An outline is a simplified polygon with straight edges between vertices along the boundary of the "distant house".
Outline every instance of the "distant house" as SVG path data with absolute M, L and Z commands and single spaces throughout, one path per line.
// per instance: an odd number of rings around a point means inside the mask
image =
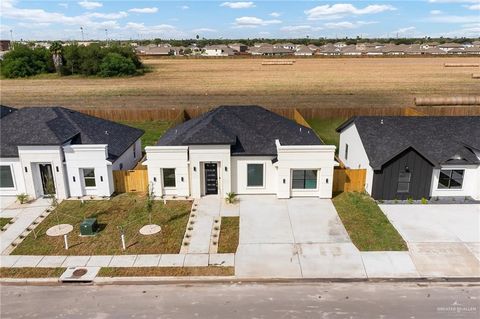
M 385 55 L 402 55 L 406 54 L 406 48 L 397 45 L 391 44 L 383 47 L 381 50 Z
M 253 55 L 274 56 L 280 56 L 291 55 L 295 52 L 293 50 L 282 48 L 284 47 L 276 47 L 272 45 L 263 45 L 263 46 L 256 48 L 251 48 L 249 52 Z
M 229 44 L 228 47 L 232 49 L 236 52 L 240 53 L 244 53 L 248 50 L 248 46 L 244 44 L 240 43 L 232 43 L 234 44 Z
M 2 106 L 0 125 L 1 138 L 0 143 L 0 196 L 14 196 L 25 192 L 33 199 L 55 193 L 58 199 L 81 196 L 110 196 L 114 191 L 113 170 L 132 169 L 142 157 L 140 137 L 144 134 L 142 130 L 88 115 L 61 107 L 28 107 L 15 110 Z
M 408 199 L 416 199 L 437 197 L 471 197 L 480 201 L 480 117 L 401 117 L 359 116 L 350 119 L 336 129 L 340 134 L 339 157 L 346 167 L 356 169 L 367 169 L 366 190 L 373 198 L 381 200 Z
M 209 46 L 206 46 L 203 51 L 203 55 L 208 56 L 231 56 L 235 55 L 235 51 L 229 47 L 225 45 L 213 45 Z
M 446 44 L 441 44 L 437 46 L 439 49 L 445 52 L 448 52 L 454 49 L 458 49 L 463 50 L 464 48 L 465 47 L 461 44 L 455 43 L 444 43 Z
M 10 46 L 11 46 L 10 40 L 0 40 L 0 51 L 8 51 L 10 50 Z
M 330 43 L 321 47 L 321 48 L 318 52 L 317 50 L 317 54 L 322 55 L 341 55 L 342 53 L 341 48 L 343 47 L 338 47 Z
M 190 196 L 196 198 L 207 195 L 219 195 L 223 197 L 230 192 L 238 194 L 274 194 L 279 198 L 306 197 L 332 198 L 333 167 L 339 164 L 334 161 L 335 146 L 325 145 L 311 129 L 258 106 L 220 106 L 200 116 L 169 129 L 159 140 L 156 146 L 146 147 L 147 159 L 143 164 L 148 167 L 148 175 L 156 196 Z
M 349 45 L 342 48 L 341 47 L 341 52 L 343 55 L 352 56 L 357 56 L 362 55 L 362 52 L 357 50 L 356 46 L 354 45 Z
M 293 54 L 297 56 L 311 56 L 315 53 L 307 46 L 303 45 L 301 46 L 299 46 Z

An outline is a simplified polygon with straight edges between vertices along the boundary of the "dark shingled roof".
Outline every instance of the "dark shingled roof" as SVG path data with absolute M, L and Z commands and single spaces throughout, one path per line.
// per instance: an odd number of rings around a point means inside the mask
M 454 116 L 450 117 L 442 116 L 405 117 L 401 116 L 386 117 L 376 116 L 358 116 L 350 119 L 336 129 L 339 133 L 351 123 L 355 123 L 371 165 L 375 169 L 380 169 L 382 165 L 408 148 L 413 148 L 428 160 L 435 166 L 442 164 L 480 164 L 480 161 L 473 150 L 480 151 L 480 116 Z
M 6 117 L 1 119 L 0 126 L 1 137 L 0 146 L 0 157 L 18 157 L 18 151 L 17 146 L 36 145 L 62 145 L 71 140 L 71 144 L 108 144 L 108 159 L 114 161 L 128 149 L 136 140 L 142 136 L 144 131 L 114 122 L 87 115 L 82 113 L 61 107 L 28 107 L 19 109 Z
M 161 137 L 156 145 L 165 146 L 209 145 L 216 144 L 231 145 L 231 151 L 232 155 L 277 155 L 275 140 L 278 139 L 282 145 L 319 145 L 323 144 L 312 130 L 274 113 L 258 106 L 220 106 L 198 117 L 170 129 Z
M 0 118 L 2 118 L 7 115 L 11 114 L 12 112 L 16 111 L 16 108 L 6 106 L 2 105 L 0 105 Z

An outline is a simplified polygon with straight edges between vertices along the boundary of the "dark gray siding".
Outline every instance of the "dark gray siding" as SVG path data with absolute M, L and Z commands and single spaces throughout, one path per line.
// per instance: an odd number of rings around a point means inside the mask
M 432 174 L 434 166 L 411 147 L 382 166 L 381 170 L 374 171 L 373 181 L 372 196 L 375 199 L 391 200 L 396 199 L 402 200 L 410 198 L 417 199 L 421 199 L 422 197 L 429 198 Z M 397 193 L 400 172 L 405 172 L 405 165 L 409 168 L 411 175 L 409 191 L 406 193 Z

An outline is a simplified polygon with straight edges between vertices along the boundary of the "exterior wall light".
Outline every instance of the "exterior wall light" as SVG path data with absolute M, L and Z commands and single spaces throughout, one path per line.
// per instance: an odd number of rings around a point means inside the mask
M 229 167 L 225 166 L 225 172 L 228 172 L 228 168 Z
M 184 182 L 184 177 L 181 177 L 181 182 Z
M 76 182 L 75 176 L 73 176 L 73 182 Z
M 283 184 L 287 183 L 286 182 L 286 179 L 283 179 Z
M 29 168 L 25 167 L 25 172 L 28 173 L 28 169 Z
M 157 180 L 155 176 L 153 179 L 153 182 L 156 182 Z
M 327 177 L 326 179 L 326 184 L 330 183 L 329 182 L 329 179 Z
M 193 170 L 195 173 L 196 171 L 196 167 L 194 165 Z

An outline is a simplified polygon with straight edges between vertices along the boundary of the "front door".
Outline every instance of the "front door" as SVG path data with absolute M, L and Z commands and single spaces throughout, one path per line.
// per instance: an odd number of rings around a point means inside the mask
M 51 164 L 39 164 L 40 175 L 42 184 L 43 192 L 44 195 L 48 195 L 55 194 L 55 186 L 53 177 L 53 173 Z
M 217 167 L 217 163 L 206 163 L 204 164 L 205 176 L 205 194 L 207 195 L 214 194 L 218 194 L 218 182 Z

